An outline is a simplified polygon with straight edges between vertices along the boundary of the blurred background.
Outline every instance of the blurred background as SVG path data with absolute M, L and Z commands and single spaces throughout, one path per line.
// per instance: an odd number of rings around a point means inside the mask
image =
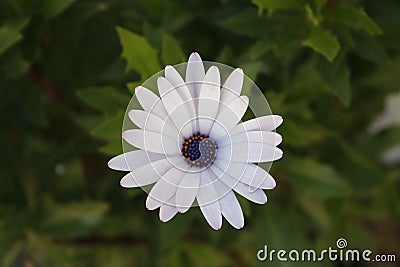
M 0 115 L 3 126 L 0 132 L 0 267 L 79 266 L 314 266 L 399 266 L 400 250 L 400 94 L 400 2 L 395 0 L 252 0 L 189 1 L 181 0 L 0 0 Z M 271 171 L 277 182 L 277 188 L 268 192 L 269 202 L 265 205 L 256 205 L 240 198 L 246 221 L 244 230 L 235 230 L 225 221 L 220 231 L 212 231 L 197 208 L 164 224 L 158 220 L 158 211 L 149 212 L 144 206 L 146 195 L 141 189 L 120 189 L 119 180 L 124 174 L 107 169 L 107 160 L 122 152 L 121 137 L 122 118 L 134 88 L 167 65 L 185 62 L 192 51 L 200 52 L 204 60 L 215 61 L 242 68 L 264 92 L 274 113 L 284 116 L 284 123 L 277 131 L 283 135 L 284 158 L 273 164 Z M 337 238 L 346 238 L 349 248 L 371 249 L 375 253 L 397 255 L 397 263 L 333 262 L 313 263 L 259 262 L 255 253 L 265 245 L 272 249 L 312 248 L 318 250 L 335 247 Z

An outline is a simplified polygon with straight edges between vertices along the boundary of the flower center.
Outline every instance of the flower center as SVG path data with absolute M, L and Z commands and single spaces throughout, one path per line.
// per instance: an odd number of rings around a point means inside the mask
M 187 139 L 185 139 L 182 145 L 182 149 L 181 151 L 187 162 L 193 166 L 204 167 L 208 167 L 214 160 L 216 156 L 217 145 L 216 145 L 215 141 L 211 139 L 207 136 L 199 134 L 196 134 L 191 137 Z

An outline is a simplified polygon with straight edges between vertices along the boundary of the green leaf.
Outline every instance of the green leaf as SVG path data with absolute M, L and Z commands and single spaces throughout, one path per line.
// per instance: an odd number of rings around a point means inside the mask
M 279 131 L 282 133 L 285 138 L 285 144 L 295 147 L 306 147 L 317 143 L 322 141 L 329 133 L 329 131 L 325 129 L 320 125 L 316 123 L 306 121 L 297 119 L 298 120 L 287 119 L 283 125 L 281 126 Z
M 213 249 L 213 248 L 206 244 L 189 244 L 186 246 L 184 246 L 184 249 L 187 254 L 192 266 L 207 267 L 231 266 L 232 266 L 233 262 L 229 258 L 223 254 L 218 250 Z M 203 260 L 207 258 L 207 261 Z
M 218 23 L 219 25 L 232 31 L 239 34 L 252 37 L 262 35 L 264 35 L 266 31 L 266 28 L 270 27 L 267 18 L 263 17 L 257 17 L 257 10 L 254 8 L 247 8 L 239 12 L 232 15 L 222 19 Z
M 328 84 L 333 90 L 338 97 L 341 102 L 346 106 L 349 106 L 351 97 L 351 92 L 349 80 L 350 76 L 350 73 L 347 65 L 343 64 L 339 69 L 336 75 L 331 76 L 331 78 L 327 80 Z
M 123 111 L 119 111 L 112 117 L 108 118 L 101 124 L 94 129 L 91 133 L 94 136 L 102 139 L 109 140 L 114 140 L 118 139 L 120 140 L 122 129 L 124 116 L 124 112 Z
M 317 14 L 315 14 L 313 10 L 310 6 L 310 5 L 307 4 L 305 7 L 305 9 L 308 19 L 312 22 L 314 26 L 319 26 L 320 22 L 321 19 L 319 18 Z
M 342 197 L 350 192 L 350 188 L 348 184 L 334 168 L 328 165 L 321 163 L 309 158 L 298 158 L 286 155 L 285 160 L 279 163 L 280 170 L 285 176 L 289 183 L 296 188 L 297 191 L 303 194 L 321 198 Z
M 65 204 L 49 203 L 48 210 L 42 223 L 41 228 L 46 232 L 62 238 L 72 237 L 85 235 L 90 233 L 91 229 L 98 224 L 109 209 L 109 204 L 104 202 L 84 201 Z
M 300 194 L 299 199 L 300 203 L 302 207 L 311 217 L 318 225 L 321 229 L 325 231 L 329 231 L 331 227 L 332 223 L 332 219 L 329 214 L 328 212 L 325 204 L 317 199 L 309 196 L 301 195 Z
M 331 62 L 336 56 L 340 49 L 340 45 L 336 37 L 327 30 L 321 27 L 313 27 L 309 35 L 302 43 L 303 45 L 311 48 L 317 52 L 321 54 Z
M 379 41 L 375 38 L 371 38 L 363 33 L 354 33 L 353 35 L 355 43 L 355 47 L 354 52 L 362 58 L 369 60 L 376 63 L 380 63 L 388 59 L 389 57 L 387 53 Z
M 371 36 L 382 34 L 381 28 L 376 24 L 374 20 L 370 18 L 366 12 L 361 8 L 356 8 L 346 4 L 344 4 L 334 9 L 331 13 L 327 14 L 327 19 L 331 21 L 338 26 L 342 26 L 347 27 L 351 29 L 364 31 Z
M 326 84 L 330 89 L 339 99 L 344 106 L 349 106 L 351 98 L 350 73 L 349 69 L 347 64 L 341 60 L 336 60 L 332 63 L 326 62 L 325 60 L 321 59 L 318 65 L 318 69 L 320 73 L 322 78 Z
M 17 78 L 21 76 L 27 72 L 30 66 L 30 62 L 26 61 L 22 56 L 20 51 L 9 51 L 11 52 L 5 54 L 3 59 L 6 64 L 1 64 L 3 62 L 0 62 L 0 72 L 0 76 L 4 78 L 13 79 Z
M 164 35 L 163 38 L 163 43 L 161 56 L 162 60 L 165 65 L 172 65 L 185 62 L 186 58 L 179 43 L 172 36 L 168 35 Z
M 122 47 L 122 57 L 126 59 L 127 62 L 126 71 L 133 70 L 137 71 L 141 75 L 141 79 L 144 80 L 148 78 L 156 73 L 161 69 L 157 54 L 158 54 L 157 50 L 151 46 L 147 40 L 143 37 L 136 34 L 128 30 L 121 27 L 117 27 L 117 31 L 119 36 Z
M 372 36 L 382 34 L 382 30 L 380 28 L 375 22 L 375 21 L 370 18 L 364 10 L 360 9 L 358 11 L 358 15 L 357 19 L 356 24 L 359 29 L 363 30 L 367 33 Z
M 77 0 L 44 0 L 42 4 L 42 11 L 45 16 L 50 17 L 54 17 L 58 16 L 62 13 L 73 4 Z
M 3 24 L 0 28 L 0 55 L 1 55 L 8 49 L 14 45 L 19 41 L 22 39 L 22 34 L 19 32 L 28 24 L 29 20 L 30 19 L 26 19 L 22 20 L 14 21 L 9 21 Z
M 117 88 L 109 86 L 103 87 L 92 87 L 77 91 L 76 93 L 78 97 L 82 100 L 88 105 L 93 108 L 104 113 L 104 114 L 108 116 L 113 115 L 117 112 L 126 108 L 129 102 L 130 98 L 128 94 L 124 94 L 120 92 Z
M 109 142 L 108 144 L 107 144 L 99 148 L 99 151 L 102 153 L 106 155 L 113 156 L 124 153 L 123 152 L 122 147 L 122 140 L 120 139 Z
M 259 10 L 259 14 L 261 14 L 264 9 L 268 10 L 268 14 L 270 15 L 274 13 L 275 11 L 280 10 L 282 10 L 301 9 L 301 1 L 295 0 L 252 0 L 252 3 L 258 6 Z

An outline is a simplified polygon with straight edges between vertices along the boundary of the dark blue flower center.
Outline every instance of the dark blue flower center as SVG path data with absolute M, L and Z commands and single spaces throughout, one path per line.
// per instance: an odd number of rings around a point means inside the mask
M 214 161 L 216 154 L 217 146 L 215 142 L 207 136 L 199 134 L 196 134 L 191 137 L 187 139 L 185 139 L 182 145 L 182 151 L 181 149 L 182 154 L 185 158 L 188 163 L 194 166 L 202 167 L 206 167 L 210 165 Z

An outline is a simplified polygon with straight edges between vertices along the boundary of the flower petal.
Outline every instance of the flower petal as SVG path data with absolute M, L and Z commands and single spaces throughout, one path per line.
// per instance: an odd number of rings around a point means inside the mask
M 174 125 L 171 125 L 172 122 L 161 118 L 149 112 L 140 110 L 131 110 L 128 114 L 132 122 L 136 124 L 141 129 L 155 132 L 160 133 L 169 137 L 175 140 L 179 135 L 178 131 Z
M 160 91 L 161 96 L 161 100 L 164 106 L 167 111 L 169 116 L 177 128 L 180 130 L 182 129 L 182 135 L 187 138 L 192 134 L 192 127 L 182 127 L 188 124 L 192 125 L 193 116 L 190 112 L 187 102 L 184 102 L 182 98 L 176 90 L 173 90 L 173 87 L 167 79 L 163 77 L 159 77 L 157 83 L 158 81 L 158 87 Z M 193 103 L 190 100 L 189 103 Z
M 214 165 L 212 166 L 211 166 L 210 170 L 214 172 L 215 175 L 229 187 L 231 188 L 241 195 L 249 200 L 259 204 L 264 204 L 267 202 L 267 198 L 263 190 L 262 189 L 258 189 L 245 184 L 235 179 L 228 174 L 223 172 L 221 169 Z
M 266 171 L 262 168 L 254 164 L 250 163 L 246 163 L 232 162 L 220 159 L 215 161 L 214 164 L 218 167 L 225 173 L 229 175 L 236 180 L 255 188 L 268 189 L 272 189 L 276 187 L 276 183 L 273 177 Z
M 140 104 L 144 110 L 155 114 L 162 118 L 166 118 L 167 117 L 167 113 L 163 106 L 161 101 L 159 97 L 151 91 L 144 87 L 140 86 L 135 89 L 135 95 L 137 98 Z
M 219 200 L 220 205 L 222 214 L 225 218 L 231 225 L 237 229 L 243 228 L 244 224 L 244 218 L 242 210 L 238 201 L 234 193 L 226 184 L 219 180 L 215 180 L 216 178 L 214 177 L 214 183 L 217 193 L 217 194 L 221 196 Z M 208 173 L 212 173 L 211 171 Z
M 277 128 L 283 121 L 282 117 L 278 115 L 268 115 L 266 116 L 258 117 L 244 122 L 237 125 L 230 134 L 231 136 L 248 131 L 246 132 L 253 131 L 271 131 Z
M 234 143 L 229 146 L 219 148 L 216 156 L 218 159 L 222 159 L 230 161 L 241 162 L 268 162 L 280 159 L 284 153 L 279 148 L 267 144 L 259 143 L 240 143 L 236 144 Z
M 182 99 L 186 105 L 190 113 L 190 116 L 193 118 L 197 117 L 197 113 L 193 99 L 188 87 L 180 75 L 174 67 L 170 66 L 166 66 L 165 71 L 165 77 L 178 92 Z M 196 125 L 194 122 L 192 131 L 194 132 L 198 132 Z
M 183 176 L 177 189 L 176 196 L 176 206 L 179 212 L 182 213 L 186 212 L 192 205 L 198 191 L 200 182 L 200 173 L 196 172 L 188 172 Z
M 175 193 L 176 195 L 177 188 L 182 178 L 188 170 L 188 165 L 185 161 L 179 166 L 172 168 L 165 173 L 162 177 L 153 187 L 149 193 L 146 202 L 146 207 L 150 210 L 156 209 L 163 204 L 172 205 L 168 201 Z
M 218 147 L 223 147 L 228 146 L 232 143 L 259 143 L 268 144 L 274 146 L 275 146 L 279 145 L 282 141 L 282 136 L 279 134 L 275 132 L 265 131 L 253 131 L 249 132 L 243 132 L 231 137 L 229 136 L 225 136 L 225 138 L 219 141 L 218 142 Z
M 168 202 L 170 204 L 165 204 L 161 205 L 159 213 L 159 217 L 162 222 L 166 222 L 170 220 L 178 213 L 178 208 L 177 210 L 176 206 L 172 205 L 174 202 L 175 195 L 168 200 Z
M 180 155 L 179 146 L 177 138 L 173 139 L 165 135 L 155 132 L 146 130 L 136 129 L 131 129 L 133 130 L 128 130 L 122 133 L 122 137 L 130 144 L 136 147 L 150 152 L 166 154 L 173 155 Z
M 123 187 L 129 188 L 143 186 L 151 184 L 157 182 L 164 173 L 170 170 L 173 166 L 170 161 L 176 162 L 182 159 L 177 157 L 175 158 L 164 159 L 152 162 L 134 170 L 126 175 L 121 179 L 120 184 Z
M 243 70 L 239 68 L 237 68 L 232 72 L 226 80 L 221 89 L 221 95 L 220 99 L 223 104 L 227 105 L 229 104 L 238 97 L 239 97 L 242 89 L 243 83 L 244 73 L 243 75 Z
M 247 96 L 240 96 L 242 97 L 237 97 L 228 105 L 221 103 L 219 107 L 218 114 L 209 134 L 212 137 L 217 140 L 223 136 L 227 135 L 237 124 L 241 119 L 245 113 L 249 104 L 249 100 Z
M 205 134 L 208 134 L 215 119 L 217 115 L 219 105 L 220 91 L 220 74 L 218 69 L 216 66 L 212 66 L 207 72 L 205 76 L 204 81 L 201 87 L 199 96 L 198 105 L 198 116 L 203 119 L 199 120 L 200 127 L 200 131 Z
M 125 171 L 132 171 L 149 163 L 155 161 L 165 158 L 165 156 L 161 154 L 158 154 L 147 151 L 141 150 L 134 150 L 136 151 L 131 151 L 117 156 L 111 159 L 108 163 L 109 168 L 116 170 Z
M 213 184 L 209 174 L 208 170 L 201 172 L 200 182 L 200 186 L 196 198 L 202 213 L 204 217 L 211 227 L 216 230 L 220 229 L 222 225 L 222 216 L 221 209 L 216 191 Z
M 205 72 L 203 63 L 201 58 L 199 54 L 195 52 L 190 55 L 187 65 L 186 73 L 186 77 L 185 79 L 189 90 L 192 96 L 192 99 L 197 99 L 199 96 L 199 92 L 203 81 L 205 76 Z

